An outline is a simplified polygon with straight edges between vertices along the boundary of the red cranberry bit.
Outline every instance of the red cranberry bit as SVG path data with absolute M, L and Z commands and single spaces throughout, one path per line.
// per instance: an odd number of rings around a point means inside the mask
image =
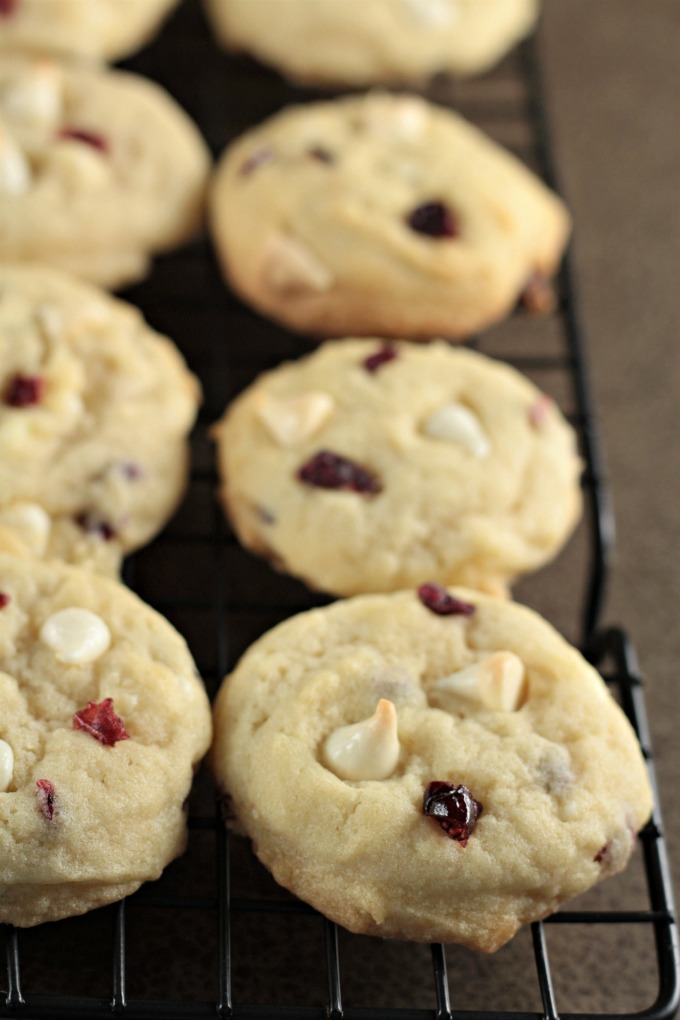
M 438 615 L 457 615 L 470 616 L 474 613 L 476 608 L 473 604 L 467 603 L 452 596 L 441 586 L 432 582 L 427 582 L 419 586 L 417 590 L 418 597 L 423 604 L 434 613 Z
M 75 517 L 75 521 L 85 532 L 97 535 L 105 541 L 110 541 L 114 539 L 117 534 L 114 528 L 103 518 L 92 512 L 83 511 Z
M 399 353 L 397 348 L 393 344 L 385 343 L 378 351 L 373 354 L 368 356 L 363 362 L 363 366 L 369 373 L 374 374 L 384 365 L 397 358 Z
M 56 793 L 55 788 L 51 781 L 44 779 L 40 779 L 36 781 L 36 792 L 40 809 L 46 820 L 51 822 L 55 814 L 55 807 Z
M 318 145 L 308 149 L 308 155 L 313 159 L 323 164 L 329 165 L 333 164 L 335 160 L 332 152 L 324 147 L 319 145 Z
M 79 142 L 88 145 L 103 154 L 108 153 L 109 149 L 108 142 L 105 137 L 97 133 L 88 130 L 70 126 L 65 126 L 58 132 L 58 138 L 62 140 L 69 140 Z
M 106 698 L 101 703 L 89 702 L 85 708 L 74 714 L 73 719 L 73 728 L 84 730 L 106 746 L 114 746 L 116 742 L 130 738 L 121 719 L 113 710 L 113 698 Z
M 11 598 L 8 594 L 0 592 L 0 609 L 4 608 L 8 605 L 11 600 Z
M 547 315 L 553 313 L 557 310 L 558 302 L 557 294 L 553 282 L 541 273 L 535 272 L 529 278 L 520 299 L 523 306 L 528 313 L 538 315 Z
M 274 150 L 268 146 L 259 146 L 242 164 L 238 173 L 242 176 L 249 176 L 261 167 L 272 161 L 275 156 Z
M 431 781 L 426 788 L 423 803 L 423 812 L 437 822 L 449 837 L 465 847 L 483 810 L 482 804 L 475 799 L 465 785 L 457 786 L 447 781 Z
M 329 451 L 320 451 L 302 466 L 298 472 L 298 478 L 304 483 L 321 488 L 350 491 L 369 495 L 378 494 L 383 488 L 377 477 L 364 467 L 342 456 Z
M 546 394 L 541 394 L 529 408 L 528 413 L 529 422 L 533 429 L 539 430 L 543 428 L 546 424 L 549 411 L 552 405 L 552 399 Z
M 609 849 L 609 843 L 605 843 L 596 854 L 593 859 L 595 863 L 600 863 L 604 860 L 608 853 Z
M 7 405 L 17 408 L 25 408 L 39 403 L 44 393 L 44 378 L 37 376 L 27 376 L 18 374 L 9 380 L 4 396 L 4 400 Z
M 6 17 L 8 18 L 14 14 L 18 8 L 19 0 L 0 0 L 0 17 Z
M 134 462 L 131 461 L 127 462 L 121 462 L 119 469 L 122 476 L 126 481 L 136 481 L 142 478 L 144 473 L 140 465 Z
M 407 223 L 412 230 L 430 237 L 440 239 L 457 237 L 459 233 L 459 228 L 451 209 L 440 201 L 430 201 L 415 208 L 407 217 Z

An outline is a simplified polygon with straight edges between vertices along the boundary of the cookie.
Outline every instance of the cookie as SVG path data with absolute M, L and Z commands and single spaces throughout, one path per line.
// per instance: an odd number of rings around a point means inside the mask
M 149 40 L 177 0 L 4 0 L 0 7 L 0 50 L 18 52 L 31 52 L 61 56 L 113 61 L 131 53 Z
M 208 0 L 207 9 L 218 39 L 230 49 L 245 50 L 292 79 L 317 86 L 361 86 L 390 83 L 421 83 L 440 71 L 462 76 L 475 75 L 488 69 L 533 28 L 538 12 L 538 0 L 371 0 L 367 2 L 340 0 L 285 0 L 285 18 L 281 18 L 281 0 Z
M 333 920 L 358 933 L 427 942 L 455 942 L 488 952 L 503 946 L 522 924 L 539 919 L 626 864 L 637 832 L 650 815 L 652 800 L 644 763 L 632 729 L 593 668 L 535 613 L 521 606 L 464 589 L 448 591 L 427 584 L 418 592 L 359 597 L 290 618 L 254 644 L 222 686 L 215 705 L 213 768 L 257 854 L 279 882 Z
M 186 824 L 184 805 L 190 789 L 193 772 L 211 742 L 210 706 L 185 642 L 168 623 L 119 583 L 61 564 L 29 563 L 21 558 L 0 554 L 0 870 L 0 923 L 28 926 L 80 913 L 130 894 L 143 882 L 157 877 L 166 864 L 184 850 Z
M 200 225 L 209 160 L 204 142 L 187 116 L 158 85 L 132 74 L 14 56 L 0 56 L 0 262 L 20 261 L 50 264 L 107 287 L 117 287 L 145 276 L 152 255 L 179 245 L 192 236 Z
M 215 428 L 223 503 L 242 543 L 313 586 L 338 595 L 398 590 L 431 578 L 441 583 L 461 583 L 498 593 L 516 576 L 551 560 L 568 537 L 581 512 L 580 465 L 573 431 L 552 402 L 514 369 L 469 350 L 437 342 L 427 345 L 361 340 L 330 341 L 299 362 L 288 363 L 260 377 L 234 401 Z
M 569 219 L 562 203 L 521 163 L 457 115 L 414 97 L 371 94 L 364 96 L 290 108 L 245 134 L 228 148 L 218 168 L 211 196 L 212 233 L 225 276 L 235 290 L 259 311 L 298 331 L 324 336 L 358 335 L 403 336 L 426 339 L 433 336 L 462 337 L 489 325 L 510 312 L 530 278 L 554 273 L 565 243 Z
M 111 573 L 117 569 L 121 556 L 149 541 L 173 512 L 185 488 L 188 463 L 187 436 L 195 418 L 200 397 L 199 385 L 171 341 L 155 333 L 132 306 L 50 268 L 0 266 L 0 549 L 14 553 L 65 559 Z

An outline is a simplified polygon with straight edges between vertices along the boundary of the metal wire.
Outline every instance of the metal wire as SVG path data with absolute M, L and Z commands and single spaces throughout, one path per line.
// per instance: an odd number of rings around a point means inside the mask
M 207 841 L 208 849 L 189 877 L 145 889 L 127 902 L 54 927 L 68 934 L 49 950 L 26 934 L 5 928 L 6 969 L 0 980 L 0 1018 L 91 1020 L 113 1014 L 137 1020 L 170 1020 L 220 1016 L 246 1020 L 341 1020 L 519 1020 L 644 1017 L 666 1020 L 678 1009 L 678 945 L 669 873 L 658 801 L 653 818 L 641 835 L 649 909 L 564 910 L 531 927 L 531 952 L 538 1007 L 533 1012 L 468 1008 L 457 974 L 453 998 L 445 947 L 431 946 L 431 977 L 418 970 L 413 946 L 413 982 L 424 982 L 430 1006 L 357 1004 L 351 1001 L 351 963 L 380 950 L 371 944 L 355 955 L 350 937 L 305 905 L 270 890 L 260 896 L 262 879 L 239 841 L 232 841 L 219 816 L 203 805 L 191 813 L 188 858 Z M 153 324 L 175 337 L 205 386 L 206 408 L 194 445 L 194 467 L 188 504 L 190 508 L 162 537 L 126 565 L 125 581 L 180 626 L 192 631 L 189 640 L 211 693 L 248 643 L 271 624 L 297 610 L 329 601 L 288 580 L 278 580 L 237 547 L 211 495 L 215 480 L 204 432 L 239 386 L 265 368 L 307 351 L 309 344 L 259 321 L 226 293 L 204 242 L 163 262 L 147 282 L 129 293 Z M 588 381 L 583 336 L 569 259 L 559 281 L 559 307 L 551 322 L 562 339 L 558 351 L 532 353 L 505 345 L 502 356 L 522 371 L 565 383 L 565 410 L 580 436 L 586 466 L 583 483 L 590 510 L 584 592 L 576 604 L 582 642 L 590 659 L 603 668 L 639 735 L 654 784 L 652 759 L 638 667 L 630 644 L 621 630 L 597 631 L 605 592 L 614 527 Z M 246 61 L 229 61 L 214 48 L 195 2 L 185 2 L 160 39 L 129 65 L 163 82 L 182 99 L 217 153 L 234 133 L 287 102 L 316 96 L 291 89 L 275 75 Z M 652 1005 L 640 1012 L 560 1013 L 559 953 L 548 954 L 549 932 L 571 928 L 600 932 L 613 925 L 653 931 L 657 969 Z M 555 183 L 539 67 L 534 48 L 527 44 L 496 73 L 504 82 L 495 100 L 478 97 L 474 82 L 446 94 L 468 115 L 501 136 L 508 124 L 520 124 L 524 131 L 519 151 Z M 250 1001 L 237 991 L 242 975 L 240 924 L 244 919 L 257 924 L 263 944 L 274 922 L 284 925 L 292 946 L 319 953 L 320 980 L 318 991 L 287 1006 L 278 973 L 269 1006 Z M 135 990 L 148 968 L 158 930 L 142 922 L 161 913 L 161 935 L 200 931 L 200 941 L 175 951 L 161 963 L 178 988 L 190 983 L 193 992 L 160 997 Z M 101 976 L 102 990 L 76 994 L 88 941 L 110 946 L 108 976 Z M 487 335 L 470 340 L 471 347 L 498 355 Z M 49 953 L 59 955 L 49 980 L 39 972 Z M 200 974 L 210 984 L 202 994 L 195 992 Z M 203 947 L 210 961 L 204 967 L 196 957 Z M 265 960 L 271 949 L 258 946 L 254 952 Z M 520 310 L 509 324 L 529 322 Z M 22 989 L 22 970 L 31 973 Z M 93 984 L 100 974 L 93 964 Z

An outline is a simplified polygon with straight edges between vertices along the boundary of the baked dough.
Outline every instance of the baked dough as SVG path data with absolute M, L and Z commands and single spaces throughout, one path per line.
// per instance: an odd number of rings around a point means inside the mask
M 167 863 L 183 851 L 186 837 L 185 803 L 196 765 L 209 746 L 211 731 L 209 703 L 185 643 L 167 622 L 119 583 L 58 563 L 33 563 L 0 553 L 0 911 L 0 923 L 28 926 L 80 913 L 130 894 L 144 881 L 157 878 Z
M 373 335 L 428 339 L 433 336 L 464 337 L 508 315 L 531 279 L 552 276 L 559 263 L 569 229 L 569 217 L 561 201 L 519 161 L 455 113 L 415 97 L 375 94 L 289 108 L 243 135 L 228 148 L 218 167 L 211 194 L 212 234 L 226 279 L 257 310 L 300 332 L 318 336 Z
M 440 71 L 466 77 L 486 71 L 532 29 L 538 13 L 538 0 L 207 0 L 207 9 L 217 37 L 227 48 L 247 51 L 294 80 L 320 86 L 361 86 L 390 83 L 421 83 Z
M 223 502 L 241 542 L 314 587 L 339 595 L 398 590 L 431 579 L 503 592 L 514 577 L 548 562 L 563 545 L 581 514 L 580 464 L 574 433 L 554 404 L 515 369 L 469 350 L 437 342 L 424 346 L 402 342 L 385 345 L 376 339 L 329 341 L 307 357 L 266 372 L 235 400 L 215 429 Z
M 172 342 L 151 330 L 135 307 L 50 268 L 0 266 L 0 549 L 17 554 L 62 559 L 115 574 L 122 555 L 148 542 L 174 511 L 185 489 L 188 466 L 188 434 L 196 417 L 201 388 Z
M 631 727 L 595 670 L 544 621 L 529 609 L 461 588 L 449 594 L 427 586 L 426 601 L 439 608 L 435 613 L 413 591 L 351 599 L 293 617 L 256 641 L 221 687 L 215 706 L 214 772 L 257 854 L 278 882 L 353 932 L 410 940 L 455 942 L 489 952 L 501 947 L 521 925 L 548 916 L 563 902 L 624 867 L 634 845 L 634 836 L 650 815 L 652 798 L 643 759 Z M 397 756 L 390 759 L 390 716 L 396 716 Z M 364 778 L 342 778 L 345 769 L 358 762 Z M 493 701 L 493 690 L 512 697 Z
M 191 120 L 161 87 L 138 75 L 60 63 L 55 60 L 0 55 L 0 260 L 47 263 L 112 289 L 141 278 L 147 273 L 152 255 L 172 248 L 188 240 L 200 226 L 209 162 L 207 148 Z
M 4 0 L 0 15 L 0 50 L 16 52 L 31 52 L 73 58 L 113 61 L 129 54 L 140 47 L 152 37 L 162 20 L 176 4 L 178 0 Z

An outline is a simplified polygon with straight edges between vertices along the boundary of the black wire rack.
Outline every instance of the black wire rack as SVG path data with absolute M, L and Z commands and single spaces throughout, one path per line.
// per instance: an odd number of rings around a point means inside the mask
M 607 881 L 543 922 L 534 923 L 491 958 L 456 947 L 414 945 L 350 935 L 277 886 L 252 855 L 245 840 L 229 834 L 215 808 L 215 793 L 206 770 L 200 771 L 190 802 L 188 851 L 158 880 L 122 903 L 83 916 L 23 931 L 3 927 L 7 969 L 0 976 L 0 1017 L 91 1019 L 119 1014 L 134 1020 L 229 1016 L 245 1020 L 340 1020 L 468 1020 L 672 1017 L 678 1009 L 678 951 L 672 894 L 659 806 L 639 838 L 640 850 L 623 875 Z M 125 581 L 185 634 L 211 695 L 249 643 L 290 614 L 328 601 L 239 548 L 215 501 L 216 480 L 208 430 L 230 399 L 262 370 L 310 351 L 311 344 L 255 316 L 227 292 L 206 240 L 158 262 L 149 279 L 124 295 L 142 308 L 152 325 L 174 338 L 204 386 L 205 403 L 193 442 L 193 467 L 188 497 L 168 529 L 127 563 Z M 556 312 L 539 319 L 519 308 L 506 322 L 469 342 L 471 346 L 516 366 L 556 399 L 578 432 L 584 463 L 585 520 L 556 563 L 516 587 L 517 598 L 535 607 L 581 648 L 602 673 L 636 729 L 656 791 L 640 674 L 634 651 L 622 630 L 599 627 L 615 530 L 591 396 L 572 270 L 567 259 L 558 283 Z M 233 136 L 288 103 L 318 98 L 316 93 L 295 89 L 250 60 L 226 57 L 213 44 L 196 0 L 185 0 L 157 40 L 127 65 L 167 86 L 199 124 L 216 155 Z M 556 186 L 536 45 L 527 43 L 488 76 L 470 83 L 433 82 L 428 97 L 461 110 Z

